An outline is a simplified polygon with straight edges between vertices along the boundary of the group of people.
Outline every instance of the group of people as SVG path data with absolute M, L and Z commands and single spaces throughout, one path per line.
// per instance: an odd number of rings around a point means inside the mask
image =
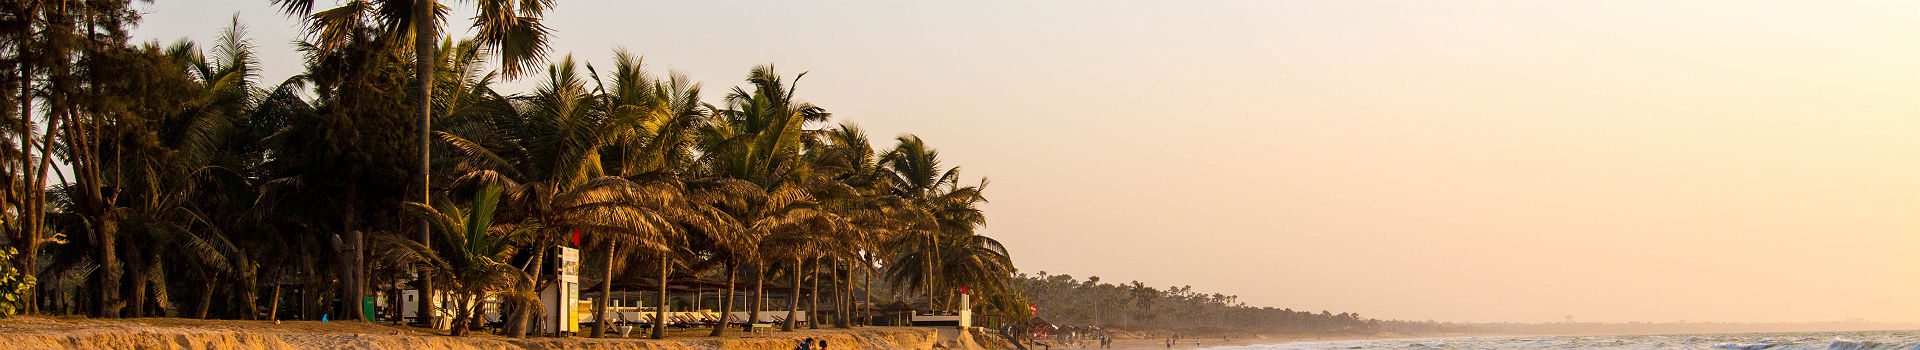
M 797 350 L 828 350 L 828 345 L 827 341 L 823 339 L 817 341 L 813 338 L 809 337 L 801 341 L 794 349 Z
M 1110 336 L 1103 332 L 1096 333 L 1092 332 L 1082 333 L 1081 331 L 1075 330 L 1056 335 L 1058 337 L 1064 338 L 1066 342 L 1077 348 L 1084 348 L 1082 341 L 1091 338 L 1097 342 L 1099 347 L 1103 349 L 1111 348 L 1112 340 Z
M 1166 339 L 1165 342 L 1167 348 L 1171 348 L 1178 343 L 1179 337 L 1176 335 L 1175 337 Z M 1199 348 L 1200 344 L 1200 338 L 1194 338 L 1194 346 Z

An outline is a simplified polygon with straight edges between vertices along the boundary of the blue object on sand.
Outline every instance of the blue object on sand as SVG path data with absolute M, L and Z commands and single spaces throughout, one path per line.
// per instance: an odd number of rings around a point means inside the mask
M 323 322 L 327 322 L 328 320 L 328 318 L 326 314 L 323 314 L 323 315 L 320 321 Z

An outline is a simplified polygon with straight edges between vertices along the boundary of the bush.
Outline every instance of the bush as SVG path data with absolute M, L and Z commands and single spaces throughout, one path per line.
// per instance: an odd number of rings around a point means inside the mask
M 12 260 L 17 251 L 12 247 L 0 247 L 0 318 L 4 318 L 17 313 L 22 309 L 26 302 L 25 295 L 33 286 L 35 282 L 31 276 L 25 276 L 12 264 L 3 262 Z

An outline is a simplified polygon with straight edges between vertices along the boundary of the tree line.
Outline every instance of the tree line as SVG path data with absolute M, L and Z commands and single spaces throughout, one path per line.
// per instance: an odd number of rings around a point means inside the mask
M 330 7 L 307 0 L 272 0 L 307 30 L 296 42 L 304 71 L 276 82 L 261 78 L 256 46 L 237 19 L 211 43 L 130 41 L 139 13 L 126 1 L 28 0 L 0 4 L 0 156 L 6 268 L 0 272 L 0 311 L 103 317 L 273 318 L 284 303 L 303 319 L 360 317 L 356 301 L 377 291 L 418 289 L 455 295 L 454 335 L 479 322 L 480 299 L 498 298 L 507 311 L 505 334 L 523 337 L 540 306 L 534 293 L 555 282 L 543 272 L 555 246 L 578 244 L 584 258 L 582 277 L 601 293 L 595 307 L 605 308 L 614 279 L 644 270 L 664 301 L 670 282 L 689 277 L 726 281 L 725 295 L 762 296 L 769 282 L 799 290 L 810 282 L 812 304 L 835 304 L 834 327 L 855 323 L 855 295 L 880 295 L 874 280 L 931 308 L 954 308 L 960 285 L 989 294 L 1011 294 L 1012 259 L 998 241 L 975 232 L 985 221 L 986 179 L 968 180 L 917 135 L 899 135 L 888 148 L 875 144 L 863 129 L 798 96 L 804 73 L 784 77 L 770 65 L 751 68 L 743 84 L 712 95 L 686 75 L 650 73 L 639 56 L 620 49 L 601 62 L 548 56 L 549 31 L 539 18 L 555 6 L 551 0 L 460 2 L 475 11 L 470 39 L 436 35 L 450 4 L 411 0 L 344 0 Z M 532 91 L 500 91 L 499 81 L 535 79 Z M 741 306 L 728 297 L 720 308 L 762 310 L 761 304 Z M 798 312 L 801 293 L 793 292 L 786 313 Z M 282 295 L 282 285 L 299 286 L 299 296 Z M 657 321 L 652 336 L 665 336 Z
M 1190 286 L 1151 287 L 1137 280 L 1119 284 L 1103 283 L 1096 275 L 1081 281 L 1067 274 L 1052 275 L 1042 271 L 1035 274 L 1018 273 L 1010 284 L 1017 294 L 1030 298 L 1036 307 L 1038 317 L 1052 324 L 1134 330 L 1239 334 L 1296 335 L 1375 334 L 1387 333 L 1420 334 L 1459 332 L 1468 330 L 1463 324 L 1386 320 L 1364 318 L 1356 313 L 1315 312 L 1285 308 L 1251 306 L 1239 300 L 1237 295 L 1197 292 Z

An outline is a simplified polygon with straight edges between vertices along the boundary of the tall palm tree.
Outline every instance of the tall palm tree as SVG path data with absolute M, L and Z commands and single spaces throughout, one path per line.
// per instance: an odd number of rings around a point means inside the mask
M 917 136 L 908 134 L 896 138 L 898 144 L 882 158 L 895 195 L 907 202 L 908 228 L 891 242 L 894 257 L 887 272 L 897 288 L 921 291 L 930 307 L 937 304 L 935 292 L 953 287 L 942 281 L 942 240 L 963 239 L 972 234 L 974 228 L 984 223 L 984 215 L 976 206 L 985 201 L 981 188 L 986 182 L 983 178 L 979 184 L 970 186 L 960 184 L 959 167 L 946 168 L 942 166 L 937 152 Z

